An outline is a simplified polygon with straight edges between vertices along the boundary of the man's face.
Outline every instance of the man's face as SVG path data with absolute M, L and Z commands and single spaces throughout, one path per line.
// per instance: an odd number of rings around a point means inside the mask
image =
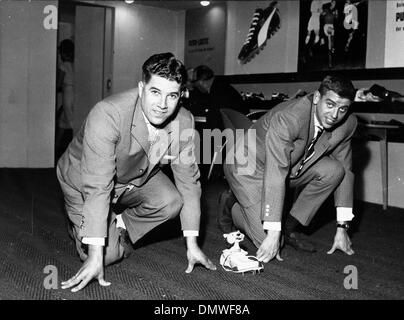
M 151 124 L 155 126 L 159 126 L 162 124 L 174 113 L 181 95 L 180 84 L 176 82 L 156 75 L 152 75 L 148 83 L 140 81 L 138 85 L 141 102 L 141 106 L 144 114 Z
M 334 127 L 343 120 L 348 111 L 350 106 L 352 102 L 350 99 L 340 97 L 338 94 L 333 91 L 327 91 L 322 97 L 319 91 L 316 91 L 314 95 L 313 100 L 314 104 L 316 104 L 316 112 L 317 118 L 321 125 L 326 129 L 330 129 Z

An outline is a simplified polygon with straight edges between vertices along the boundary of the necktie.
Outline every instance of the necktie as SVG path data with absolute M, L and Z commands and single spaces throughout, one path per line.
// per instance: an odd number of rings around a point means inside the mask
M 315 144 L 321 135 L 324 129 L 325 128 L 319 127 L 318 128 L 317 134 L 313 138 L 310 143 L 306 153 L 306 155 L 302 160 L 298 169 L 295 175 L 296 176 L 299 174 L 305 163 L 309 161 L 313 156 L 315 152 L 314 148 Z

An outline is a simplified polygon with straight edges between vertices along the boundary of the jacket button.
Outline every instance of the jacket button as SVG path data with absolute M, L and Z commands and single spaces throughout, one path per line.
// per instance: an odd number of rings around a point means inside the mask
M 143 169 L 139 169 L 139 171 L 141 174 L 144 170 Z

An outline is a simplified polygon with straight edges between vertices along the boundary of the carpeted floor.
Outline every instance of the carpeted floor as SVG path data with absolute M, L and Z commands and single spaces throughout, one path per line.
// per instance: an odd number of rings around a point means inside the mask
M 391 208 L 384 213 L 379 206 L 360 203 L 356 204 L 357 219 L 352 231 L 352 238 L 356 254 L 350 257 L 338 251 L 332 255 L 326 254 L 332 243 L 335 230 L 331 207 L 324 206 L 308 232 L 310 239 L 319 250 L 313 254 L 304 254 L 286 246 L 282 253 L 284 262 L 272 261 L 266 264 L 262 274 L 235 274 L 224 271 L 219 264 L 220 255 L 225 245 L 215 221 L 218 195 L 226 186 L 224 181 L 217 179 L 203 185 L 203 212 L 201 244 L 204 251 L 218 267 L 217 271 L 209 271 L 199 266 L 189 275 L 184 272 L 187 265 L 185 245 L 181 235 L 179 220 L 175 220 L 160 227 L 149 234 L 141 242 L 137 243 L 135 253 L 129 258 L 106 269 L 106 279 L 112 282 L 111 287 L 101 287 L 94 281 L 78 294 L 59 288 L 60 282 L 74 274 L 81 265 L 72 242 L 67 235 L 62 206 L 62 196 L 53 169 L 0 169 L 0 299 L 23 299 L 82 300 L 109 299 L 164 300 L 261 300 L 284 299 L 313 300 L 326 299 L 404 299 L 404 210 Z M 352 265 L 357 269 L 358 288 L 349 290 L 344 288 L 344 279 L 354 274 L 343 269 Z M 45 289 L 44 283 L 50 284 L 50 275 L 54 276 L 57 271 L 58 282 L 53 284 L 58 289 Z M 247 239 L 241 245 L 254 255 L 255 249 Z

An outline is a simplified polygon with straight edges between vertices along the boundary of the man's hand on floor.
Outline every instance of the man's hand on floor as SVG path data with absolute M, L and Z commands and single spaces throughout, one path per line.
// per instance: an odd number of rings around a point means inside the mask
M 326 253 L 328 254 L 332 254 L 337 249 L 338 249 L 344 252 L 349 255 L 355 254 L 352 248 L 352 243 L 350 239 L 346 230 L 342 228 L 337 228 L 337 230 L 336 234 L 334 238 L 334 242 L 332 248 Z
M 206 267 L 208 269 L 212 270 L 216 270 L 216 266 L 207 257 L 202 251 L 197 244 L 196 237 L 186 237 L 187 249 L 188 266 L 185 272 L 187 273 L 191 273 L 194 268 L 195 264 L 199 263 Z
M 88 257 L 85 261 L 82 266 L 76 274 L 68 280 L 61 283 L 62 285 L 62 289 L 72 288 L 71 292 L 76 292 L 80 290 L 86 286 L 92 279 L 96 278 L 101 286 L 108 286 L 112 283 L 104 281 L 104 275 L 103 252 L 103 246 L 89 245 L 89 252 Z
M 280 248 L 280 237 L 281 233 L 280 231 L 276 231 L 268 230 L 267 232 L 267 236 L 264 240 L 261 245 L 258 249 L 256 256 L 258 260 L 263 262 L 266 263 L 273 259 L 276 255 L 277 260 L 282 261 L 282 257 L 281 259 L 279 252 Z

